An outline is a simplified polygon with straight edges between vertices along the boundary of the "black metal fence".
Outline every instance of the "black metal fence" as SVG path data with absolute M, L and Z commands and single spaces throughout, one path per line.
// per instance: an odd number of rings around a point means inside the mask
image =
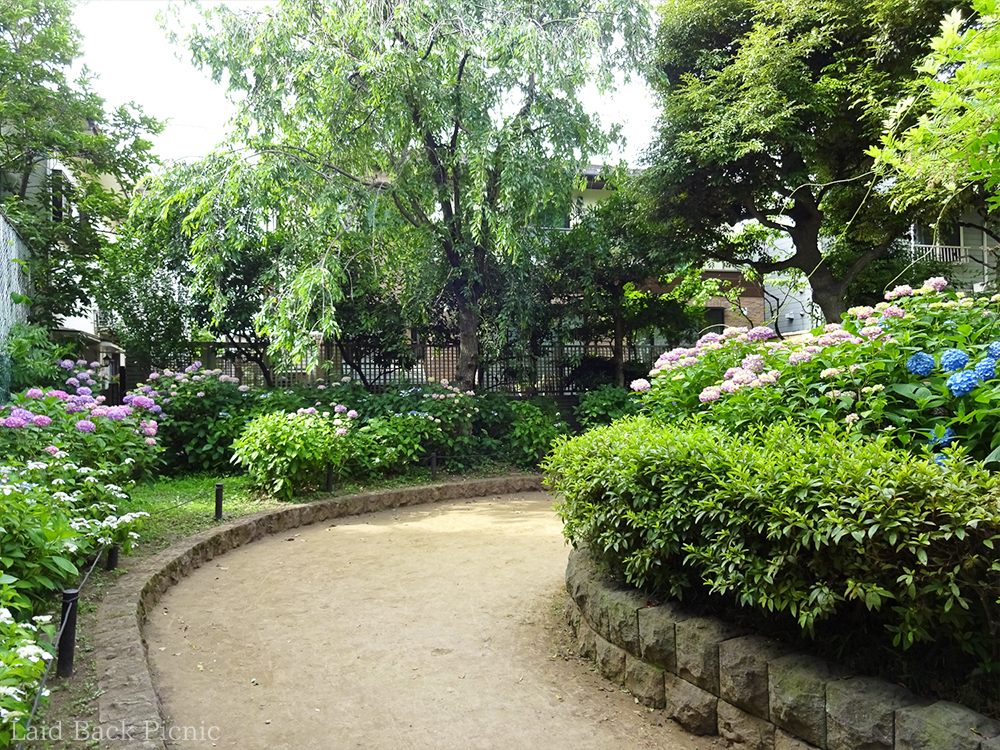
M 455 380 L 460 347 L 456 344 L 419 344 L 412 347 L 412 355 L 407 362 L 387 362 L 370 348 L 326 341 L 311 360 L 280 364 L 272 362 L 266 353 L 266 344 L 234 344 L 215 342 L 193 344 L 188 352 L 169 361 L 166 366 L 178 372 L 199 360 L 207 369 L 218 369 L 248 385 L 282 385 L 314 381 L 319 378 L 338 380 L 345 377 L 362 380 L 373 390 L 377 391 L 403 383 L 417 385 L 428 381 Z M 588 389 L 595 380 L 608 380 L 612 371 L 613 346 L 609 345 L 569 345 L 556 344 L 543 346 L 533 354 L 483 361 L 477 374 L 477 390 L 503 391 L 525 395 L 571 395 Z M 625 347 L 624 358 L 631 372 L 643 372 L 668 347 L 644 344 Z M 127 381 L 131 384 L 146 380 L 148 369 L 136 365 L 127 372 Z

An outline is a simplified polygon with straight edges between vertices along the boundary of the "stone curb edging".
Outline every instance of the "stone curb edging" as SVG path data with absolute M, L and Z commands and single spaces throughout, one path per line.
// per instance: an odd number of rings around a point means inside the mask
M 129 570 L 103 599 L 98 612 L 98 625 L 94 641 L 99 691 L 99 727 L 89 728 L 90 735 L 102 738 L 104 746 L 124 750 L 165 750 L 164 721 L 147 660 L 143 627 L 147 614 L 167 590 L 201 565 L 226 552 L 273 534 L 332 519 L 399 507 L 467 498 L 543 490 L 542 477 L 537 475 L 518 475 L 506 477 L 365 493 L 261 512 L 241 518 L 185 539 Z
M 693 734 L 722 735 L 731 749 L 752 750 L 1000 750 L 1000 723 L 953 702 L 922 700 L 903 688 L 875 678 L 851 675 L 842 666 L 799 652 L 770 639 L 749 634 L 717 618 L 695 616 L 673 602 L 651 607 L 639 592 L 607 581 L 586 549 L 573 549 L 567 566 L 568 617 L 577 634 L 576 653 L 594 659 L 603 676 L 625 686 L 642 704 L 666 710 L 667 714 Z

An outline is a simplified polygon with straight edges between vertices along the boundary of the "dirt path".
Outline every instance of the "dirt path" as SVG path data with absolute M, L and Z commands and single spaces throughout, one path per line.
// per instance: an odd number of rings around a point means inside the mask
M 673 750 L 718 748 L 717 739 L 692 737 L 590 671 L 590 665 L 569 654 L 561 612 L 567 551 L 548 494 L 530 493 L 402 509 L 339 520 L 332 526 L 305 527 L 293 535 L 260 541 L 217 558 L 169 591 L 149 617 L 146 633 L 155 682 L 174 737 L 203 736 L 212 740 L 176 744 L 254 749 L 425 748 L 433 750 L 482 748 L 604 750 L 652 747 Z

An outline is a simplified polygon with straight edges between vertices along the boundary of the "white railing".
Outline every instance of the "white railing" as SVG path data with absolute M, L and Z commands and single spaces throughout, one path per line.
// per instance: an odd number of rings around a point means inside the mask
M 948 263 L 967 263 L 969 259 L 969 252 L 972 248 L 961 246 L 957 246 L 930 244 L 919 244 L 913 243 L 911 247 L 911 253 L 914 261 L 931 260 Z

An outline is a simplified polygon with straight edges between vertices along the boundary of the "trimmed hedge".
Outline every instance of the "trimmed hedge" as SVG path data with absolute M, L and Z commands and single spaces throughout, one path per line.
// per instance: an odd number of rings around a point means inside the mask
M 550 486 L 562 495 L 559 511 L 567 538 L 575 545 L 584 544 L 614 572 L 646 592 L 680 599 L 703 586 L 762 612 L 791 614 L 804 632 L 862 603 L 876 623 L 890 632 L 894 646 L 903 651 L 915 643 L 950 639 L 988 668 L 997 641 L 1000 570 L 993 547 L 1000 539 L 1000 483 L 979 465 L 950 450 L 936 461 L 891 447 L 885 438 L 848 441 L 842 432 L 818 431 L 782 422 L 734 435 L 719 427 L 696 422 L 668 426 L 640 416 L 558 442 L 545 465 Z

